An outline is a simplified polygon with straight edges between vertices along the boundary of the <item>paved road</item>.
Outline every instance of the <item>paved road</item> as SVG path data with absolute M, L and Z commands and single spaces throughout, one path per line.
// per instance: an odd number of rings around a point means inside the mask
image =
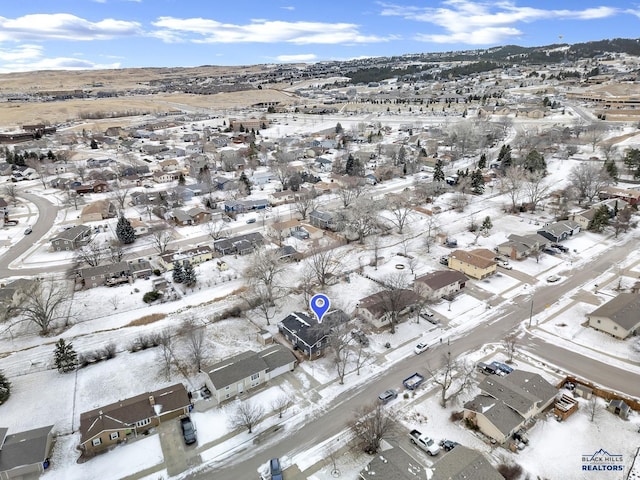
M 366 384 L 352 389 L 333 400 L 330 405 L 315 414 L 314 418 L 299 429 L 278 434 L 269 442 L 258 445 L 248 445 L 226 457 L 206 471 L 192 474 L 186 477 L 192 479 L 209 479 L 214 471 L 217 480 L 234 480 L 238 478 L 254 478 L 258 467 L 272 457 L 292 457 L 341 432 L 358 407 L 368 404 L 377 397 L 378 393 L 388 388 L 399 388 L 401 380 L 417 370 L 424 371 L 425 364 L 436 365 L 443 354 L 449 349 L 454 357 L 475 350 L 485 344 L 499 341 L 518 324 L 528 319 L 531 311 L 531 296 L 524 295 L 512 300 L 503 313 L 497 313 L 496 317 L 451 340 L 449 345 L 437 345 L 418 357 L 412 355 L 392 366 Z M 576 375 L 591 379 L 604 386 L 640 398 L 640 375 L 613 366 L 546 342 L 542 339 L 526 336 L 523 342 L 523 348 Z M 580 270 L 559 284 L 541 286 L 536 290 L 533 305 L 533 315 L 539 313 L 569 291 L 590 281 L 624 258 L 638 239 L 632 239 L 626 244 L 608 250 L 589 264 L 589 268 Z

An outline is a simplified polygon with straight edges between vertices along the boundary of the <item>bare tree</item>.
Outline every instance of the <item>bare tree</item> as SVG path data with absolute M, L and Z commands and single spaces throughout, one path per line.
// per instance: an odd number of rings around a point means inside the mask
M 75 169 L 76 173 L 79 177 L 81 182 L 84 182 L 86 177 L 87 170 L 86 163 L 82 162 L 78 162 L 77 164 L 76 162 Z
M 435 237 L 439 233 L 440 229 L 439 223 L 433 214 L 426 219 L 425 232 L 425 237 L 424 244 L 426 248 L 427 253 L 430 253 L 430 249 L 434 242 Z
M 380 209 L 379 202 L 361 197 L 354 203 L 352 207 L 347 213 L 347 230 L 356 236 L 362 245 L 366 237 L 371 234 L 378 224 L 378 216 Z
M 230 423 L 233 428 L 244 428 L 248 429 L 248 433 L 252 433 L 254 427 L 261 421 L 264 416 L 264 409 L 262 405 L 240 400 L 238 405 L 229 419 Z
M 356 177 L 348 177 L 344 179 L 343 184 L 337 191 L 337 193 L 341 201 L 344 208 L 346 208 L 359 198 L 366 190 L 367 186 L 364 179 Z
M 513 359 L 516 352 L 516 348 L 518 341 L 518 336 L 514 333 L 512 333 L 503 338 L 502 343 L 505 350 L 508 356 L 508 362 L 511 363 L 513 362 Z
M 171 332 L 168 328 L 162 331 L 158 337 L 158 343 L 160 347 L 160 354 L 164 371 L 165 376 L 167 380 L 170 380 L 171 374 L 171 369 L 172 363 L 174 359 L 174 350 Z
M 412 291 L 408 289 L 409 281 L 405 272 L 398 272 L 384 276 L 382 280 L 382 289 L 377 292 L 378 307 L 389 320 L 391 334 L 395 333 L 397 323 L 401 312 L 412 304 L 415 300 L 416 294 Z
M 185 320 L 181 326 L 181 330 L 185 337 L 186 345 L 189 355 L 190 362 L 195 368 L 196 372 L 200 371 L 202 367 L 202 362 L 206 356 L 206 333 L 205 326 L 201 324 L 197 324 L 194 318 L 190 317 Z
M 223 221 L 217 220 L 211 220 L 203 224 L 202 228 L 211 239 L 215 241 L 227 237 L 229 234 L 229 232 L 225 225 Z
M 550 187 L 544 183 L 544 172 L 535 171 L 526 174 L 526 180 L 524 183 L 524 192 L 527 198 L 529 206 L 531 211 L 535 211 L 538 205 L 547 195 Z
M 362 343 L 358 343 L 354 350 L 354 361 L 356 369 L 356 373 L 359 377 L 360 373 L 360 370 L 365 366 L 373 362 L 374 357 L 370 351 L 366 350 L 364 345 Z
M 17 206 L 18 197 L 18 193 L 19 193 L 16 185 L 12 183 L 4 186 L 3 191 L 4 195 L 8 197 L 15 208 L 16 204 Z
M 41 335 L 47 335 L 55 324 L 62 321 L 67 322 L 69 317 L 68 313 L 70 309 L 72 295 L 65 281 L 51 279 L 47 280 L 35 280 L 30 287 L 26 289 L 23 302 L 16 307 L 11 307 L 26 321 L 32 323 L 38 327 Z
M 612 184 L 613 181 L 602 165 L 590 162 L 584 162 L 575 166 L 569 173 L 569 180 L 578 193 L 578 197 L 579 203 L 583 201 L 592 202 L 602 189 Z
M 411 212 L 411 204 L 409 200 L 403 197 L 397 196 L 388 203 L 388 208 L 392 215 L 391 221 L 397 228 L 399 234 L 402 234 Z
M 41 160 L 33 158 L 30 158 L 25 161 L 26 166 L 33 168 L 37 173 L 40 180 L 44 189 L 47 187 L 47 182 L 50 176 L 47 169 L 46 164 L 43 164 Z
M 280 420 L 286 412 L 292 405 L 293 403 L 289 395 L 283 393 L 279 396 L 274 399 L 271 404 L 273 411 L 277 413 Z
M 441 394 L 440 401 L 442 407 L 446 408 L 448 402 L 456 397 L 469 387 L 472 379 L 473 367 L 452 358 L 450 351 L 443 355 L 440 367 L 434 370 L 427 365 L 427 370 L 432 380 L 440 389 Z
M 306 219 L 308 214 L 316 208 L 318 201 L 315 190 L 311 189 L 313 190 L 306 192 L 300 192 L 296 193 L 295 198 L 295 208 L 300 215 L 303 221 Z
M 75 260 L 80 264 L 85 264 L 91 267 L 95 267 L 101 264 L 106 259 L 105 250 L 101 245 L 96 242 L 92 242 L 77 249 L 74 254 Z
M 378 403 L 374 403 L 360 408 L 355 412 L 354 418 L 349 424 L 350 429 L 354 434 L 362 449 L 369 454 L 374 454 L 379 451 L 382 440 L 394 436 L 397 430 L 397 420 L 393 411 L 384 408 L 382 404 Z
M 70 206 L 73 205 L 75 210 L 77 210 L 78 209 L 79 197 L 76 191 L 72 189 L 67 189 L 66 192 L 66 201 L 65 203 Z
M 455 211 L 460 213 L 464 211 L 468 205 L 469 201 L 468 196 L 461 192 L 456 192 L 453 197 L 451 201 L 451 205 L 455 210 Z
M 585 133 L 585 137 L 592 147 L 592 152 L 594 152 L 597 145 L 601 142 L 605 135 L 606 131 L 606 126 L 602 123 L 594 123 L 586 127 Z
M 268 289 L 264 284 L 254 283 L 249 291 L 242 295 L 241 296 L 251 310 L 255 310 L 262 315 L 265 319 L 267 327 L 270 324 L 270 320 L 274 318 L 278 308 L 277 303 L 278 298 L 274 295 L 274 291 L 271 292 L 272 298 L 270 302 Z
M 260 248 L 254 252 L 248 266 L 244 271 L 244 275 L 247 279 L 250 285 L 255 288 L 260 285 L 264 287 L 264 295 L 269 305 L 273 305 L 276 291 L 279 287 L 279 283 L 281 274 L 285 268 L 285 264 L 280 261 L 276 252 L 265 248 Z
M 315 248 L 311 250 L 311 254 L 306 261 L 306 265 L 313 274 L 318 284 L 323 287 L 326 285 L 328 280 L 333 276 L 337 275 L 342 270 L 344 254 L 339 254 L 334 248 L 325 248 L 323 249 Z
M 118 184 L 109 194 L 109 196 L 116 204 L 119 207 L 120 211 L 124 211 L 126 204 L 126 200 L 131 188 Z
M 114 310 L 117 310 L 118 306 L 120 305 L 121 297 L 117 295 L 113 295 L 115 296 L 110 297 L 109 301 L 110 303 L 114 308 Z
M 159 254 L 163 254 L 167 252 L 169 243 L 174 240 L 174 235 L 172 230 L 169 230 L 167 226 L 166 228 L 158 229 L 153 231 L 151 236 L 151 240 L 153 247 L 157 250 Z
M 523 186 L 525 179 L 525 171 L 521 168 L 517 166 L 513 166 L 508 168 L 507 168 L 500 180 L 501 190 L 508 195 L 511 201 L 511 212 L 515 212 L 517 209 L 517 205 Z
M 118 263 L 124 260 L 127 254 L 127 251 L 119 241 L 113 240 L 108 247 L 107 251 L 109 258 L 112 263 Z
M 352 352 L 351 346 L 353 339 L 349 327 L 346 323 L 339 323 L 329 327 L 327 340 L 329 349 L 331 353 L 332 360 L 336 368 L 338 376 L 339 384 L 344 384 L 344 379 L 348 365 L 349 364 Z
M 303 301 L 304 305 L 308 308 L 311 297 L 314 295 L 316 285 L 314 281 L 315 281 L 315 273 L 308 263 L 303 266 L 301 282 L 298 287 L 301 292 L 303 297 Z

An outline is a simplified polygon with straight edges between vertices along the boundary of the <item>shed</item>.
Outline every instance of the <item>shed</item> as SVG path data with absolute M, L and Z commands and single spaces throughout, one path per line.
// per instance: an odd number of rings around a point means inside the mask
M 623 419 L 628 420 L 629 416 L 631 410 L 629 405 L 622 400 L 618 399 L 616 400 L 611 400 L 606 408 L 607 410 Z

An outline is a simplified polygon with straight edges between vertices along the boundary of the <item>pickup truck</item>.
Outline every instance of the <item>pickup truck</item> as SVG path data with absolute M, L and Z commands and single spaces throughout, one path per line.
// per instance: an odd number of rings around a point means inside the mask
M 440 448 L 436 442 L 431 438 L 417 430 L 414 429 L 410 431 L 409 435 L 411 442 L 419 447 L 426 452 L 431 456 L 434 456 L 438 454 L 440 450 Z
M 425 378 L 421 374 L 417 373 L 415 373 L 403 380 L 403 384 L 406 388 L 410 390 L 414 390 L 418 388 L 423 382 Z

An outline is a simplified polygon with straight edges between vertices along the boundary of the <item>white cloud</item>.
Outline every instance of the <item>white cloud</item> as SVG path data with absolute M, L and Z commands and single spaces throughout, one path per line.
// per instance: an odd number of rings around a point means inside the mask
M 317 60 L 317 56 L 314 54 L 294 54 L 292 55 L 281 55 L 276 57 L 276 60 L 283 62 L 311 62 Z
M 17 60 L 28 61 L 34 59 L 41 58 L 43 50 L 41 46 L 24 44 L 12 49 L 0 48 L 0 62 L 9 61 L 19 61 Z
M 293 6 L 283 6 L 279 8 L 286 10 L 291 11 L 295 10 L 295 7 Z
M 59 13 L 57 14 L 33 14 L 11 19 L 0 16 L 0 42 L 30 40 L 60 40 L 79 41 L 102 40 L 118 37 L 136 35 L 141 33 L 140 23 L 136 22 L 111 19 L 106 19 L 96 22 L 91 22 L 71 14 Z
M 371 35 L 365 35 L 360 32 L 357 25 L 348 23 L 328 23 L 299 21 L 295 22 L 277 21 L 270 21 L 262 19 L 254 19 L 245 25 L 222 23 L 211 19 L 197 18 L 182 19 L 173 17 L 159 17 L 153 25 L 160 29 L 152 34 L 166 42 L 190 41 L 198 43 L 274 43 L 283 42 L 301 45 L 312 44 L 357 44 L 383 42 L 396 38 Z
M 475 45 L 500 43 L 506 39 L 519 36 L 523 33 L 515 24 L 528 23 L 541 20 L 558 19 L 588 20 L 611 17 L 622 12 L 618 9 L 604 6 L 579 10 L 557 9 L 543 9 L 517 5 L 508 1 L 491 3 L 466 0 L 448 0 L 443 2 L 441 8 L 406 6 L 382 3 L 382 16 L 398 16 L 408 20 L 413 20 L 432 24 L 443 29 L 444 33 L 419 33 L 415 38 L 419 40 L 440 43 L 463 43 Z

